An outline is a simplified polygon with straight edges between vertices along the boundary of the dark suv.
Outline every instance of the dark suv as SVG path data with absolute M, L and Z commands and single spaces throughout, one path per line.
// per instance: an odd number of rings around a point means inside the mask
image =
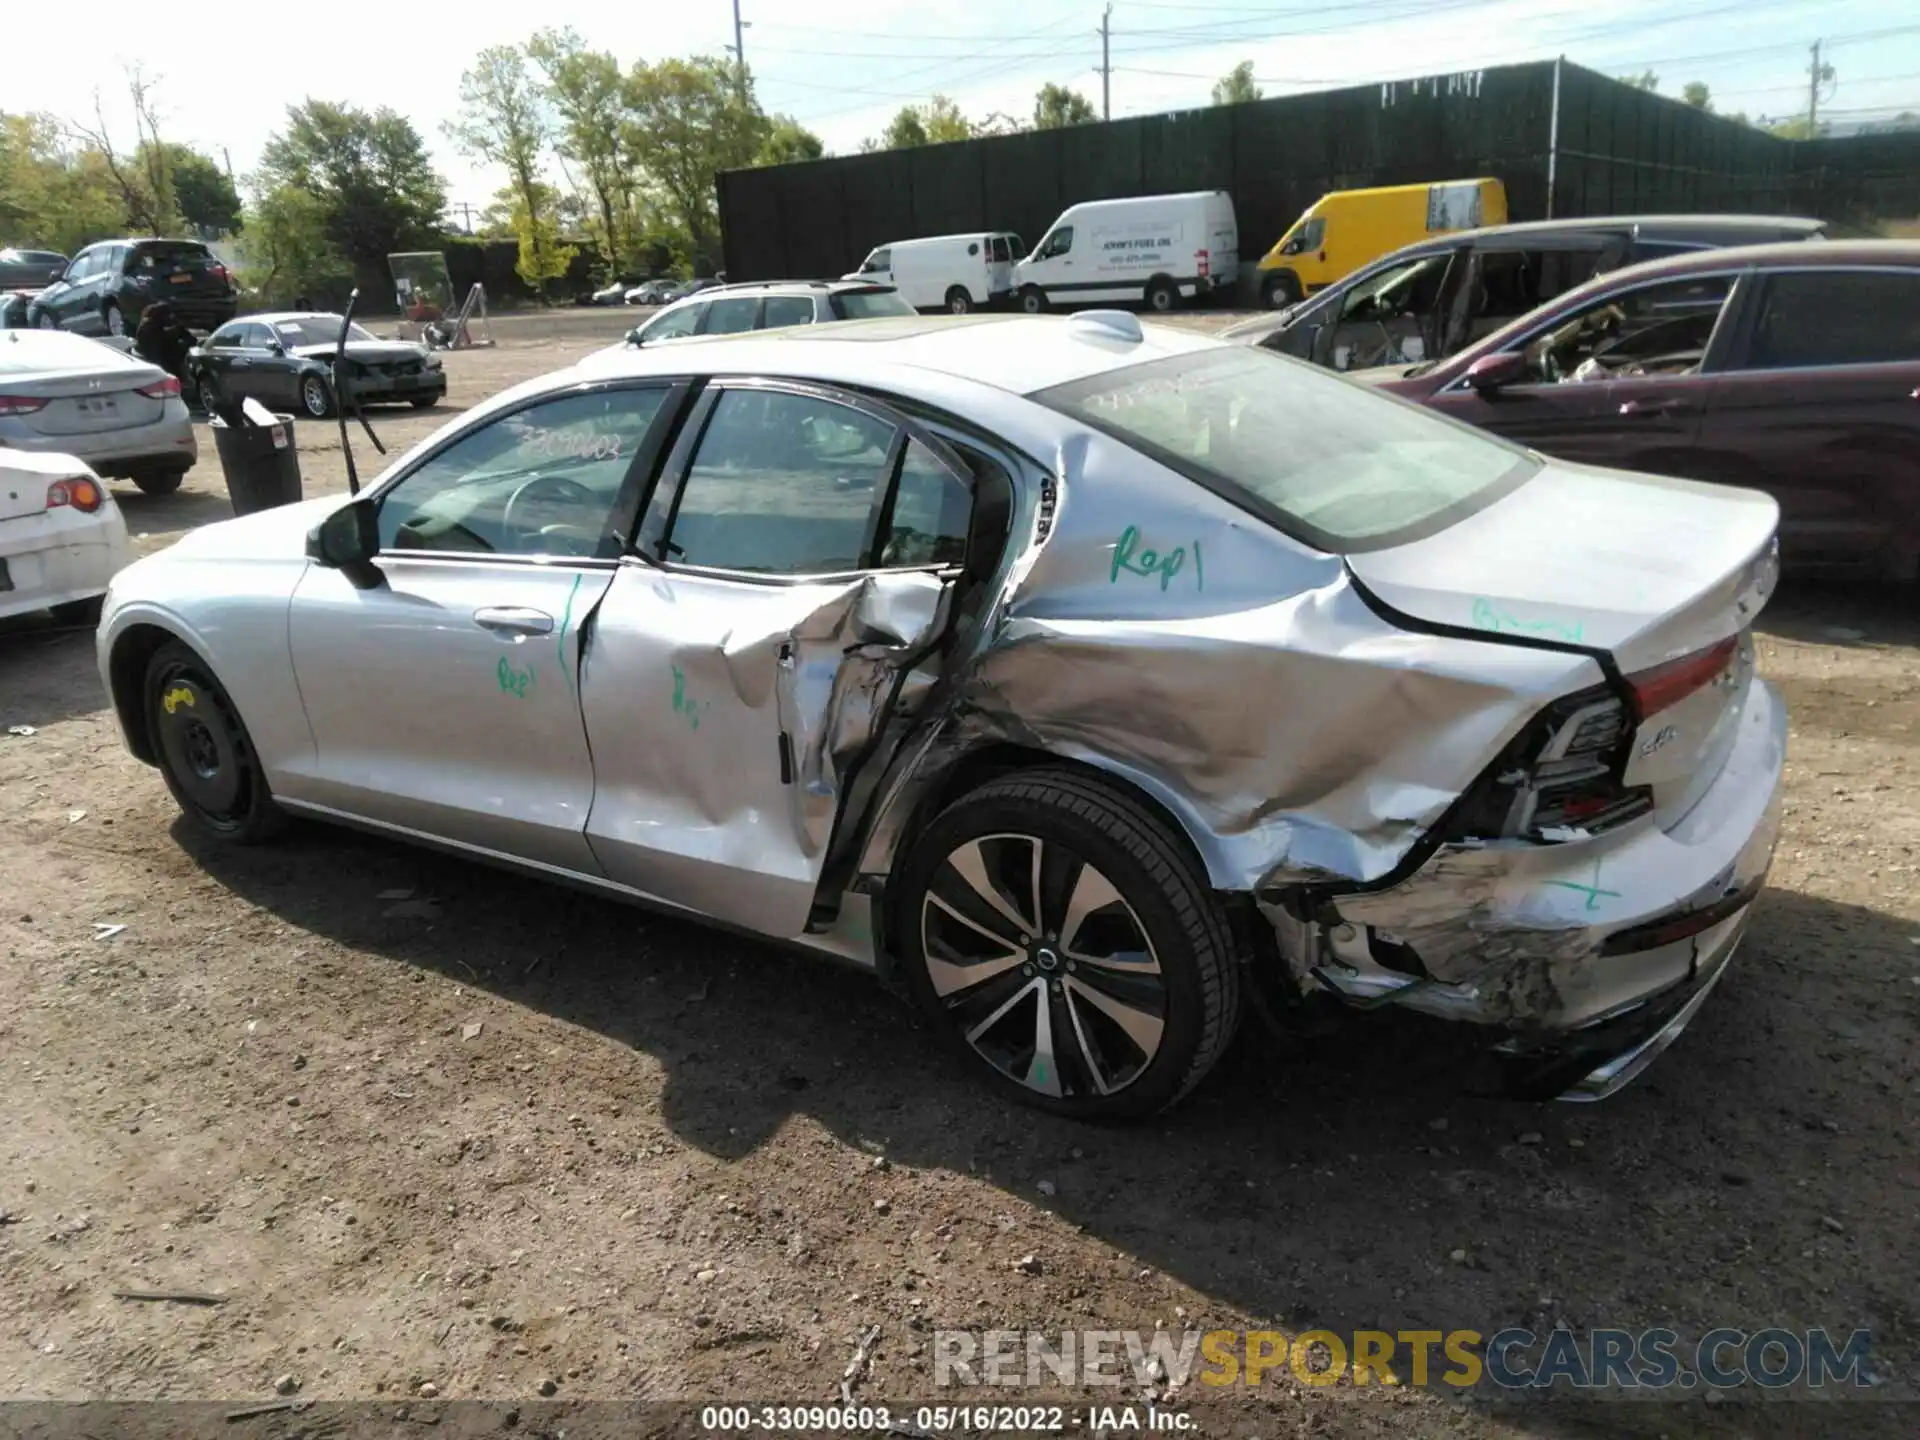
M 66 267 L 64 273 L 29 303 L 29 324 L 41 329 L 67 329 L 84 335 L 131 335 L 147 305 L 163 300 L 169 302 L 178 320 L 192 330 L 210 330 L 234 317 L 238 291 L 226 267 L 200 241 L 147 238 L 99 242 L 80 251 Z
M 1644 261 L 1721 247 L 1824 238 L 1825 222 L 1791 217 L 1679 215 L 1584 218 L 1514 224 L 1435 236 L 1382 257 L 1281 312 L 1229 327 L 1222 338 L 1261 346 L 1336 369 L 1355 370 L 1445 358 L 1599 274 Z

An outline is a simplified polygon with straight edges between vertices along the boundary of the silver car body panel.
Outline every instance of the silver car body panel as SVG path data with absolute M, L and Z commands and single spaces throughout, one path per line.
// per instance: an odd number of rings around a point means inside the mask
M 10 449 L 78 456 L 101 471 L 143 462 L 164 462 L 171 468 L 187 468 L 197 461 L 197 442 L 188 410 L 180 397 L 158 398 L 140 394 L 140 389 L 167 379 L 165 371 L 121 349 L 62 331 L 10 330 L 0 333 L 0 396 L 29 396 L 46 402 L 40 409 L 23 414 L 0 415 L 0 444 Z
M 954 416 L 1002 449 L 1016 473 L 1011 536 L 985 599 L 936 658 L 921 652 L 953 624 L 947 582 L 919 571 L 783 584 L 747 583 L 642 560 L 539 564 L 381 557 L 391 592 L 373 601 L 300 556 L 305 531 L 342 497 L 211 527 L 121 575 L 100 634 L 102 669 L 130 623 L 167 624 L 202 651 L 229 682 L 280 797 L 670 906 L 868 965 L 878 963 L 872 902 L 945 775 L 984 746 L 1016 747 L 1103 769 L 1155 799 L 1187 836 L 1215 889 L 1257 899 L 1294 981 L 1502 1026 L 1568 1030 L 1619 1014 L 1721 966 L 1748 914 L 1744 906 L 1679 945 L 1601 956 L 1620 929 L 1735 897 L 1765 875 L 1777 830 L 1785 713 L 1753 672 L 1745 630 L 1772 588 L 1773 503 L 1763 497 L 1555 464 L 1431 539 L 1345 558 L 1318 552 L 1125 445 L 1027 398 L 1032 391 L 1218 343 L 1148 326 L 1142 339 L 1076 322 L 971 319 L 861 322 L 598 355 L 476 407 L 389 468 L 374 493 L 445 439 L 537 394 L 643 375 L 776 376 L 885 395 L 909 412 Z M 1640 725 L 1632 743 L 1658 808 L 1604 835 L 1437 843 L 1435 825 L 1549 703 L 1732 636 L 1743 637 L 1728 676 Z M 569 622 L 536 638 L 474 631 L 470 612 L 532 596 Z M 1413 943 L 1431 972 L 1418 979 L 1375 962 L 1369 936 Z M 502 662 L 536 674 L 541 705 L 487 690 Z M 778 736 L 793 744 L 784 783 Z

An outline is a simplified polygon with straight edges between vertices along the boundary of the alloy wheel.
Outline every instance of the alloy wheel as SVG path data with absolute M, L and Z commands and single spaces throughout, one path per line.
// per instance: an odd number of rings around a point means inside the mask
M 974 1052 L 1003 1074 L 1041 1095 L 1059 1098 L 1109 1096 L 1124 1090 L 1144 1073 L 1161 1048 L 1167 1021 L 1167 989 L 1158 956 L 1138 915 L 1106 875 L 1065 845 L 1018 833 L 998 833 L 967 840 L 949 853 L 926 888 L 920 915 L 922 954 L 935 997 Z
M 301 391 L 303 404 L 309 415 L 315 418 L 326 418 L 329 406 L 329 395 L 324 382 L 317 376 L 309 376 L 303 381 Z
M 57 328 L 57 322 L 50 313 L 43 311 L 36 316 L 36 328 L 45 331 L 51 331 Z
M 108 305 L 104 312 L 104 322 L 109 335 L 118 338 L 124 338 L 127 332 L 124 316 L 117 305 Z

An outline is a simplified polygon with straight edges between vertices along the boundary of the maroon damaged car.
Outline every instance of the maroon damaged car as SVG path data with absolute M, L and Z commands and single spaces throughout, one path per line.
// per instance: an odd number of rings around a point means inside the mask
M 1838 241 L 1705 251 L 1618 270 L 1565 295 L 1443 361 L 1359 372 L 1353 377 L 1558 458 L 1756 488 L 1778 500 L 1783 565 L 1910 580 L 1920 573 L 1920 242 Z

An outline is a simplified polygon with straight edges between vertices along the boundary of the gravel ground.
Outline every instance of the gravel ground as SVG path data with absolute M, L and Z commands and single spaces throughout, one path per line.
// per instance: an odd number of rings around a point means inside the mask
M 1173 1118 L 1131 1132 L 1082 1128 L 1004 1105 L 947 1058 L 905 1009 L 864 978 L 735 938 L 357 835 L 308 826 L 262 851 L 211 850 L 182 827 L 158 777 L 124 753 L 93 669 L 91 637 L 30 621 L 0 625 L 0 1319 L 0 1397 L 267 1400 L 290 1384 L 302 1398 L 442 1397 L 675 1398 L 831 1402 L 859 1336 L 881 1327 L 857 1394 L 932 1400 L 931 1330 L 950 1327 L 1476 1329 L 1670 1325 L 1687 1339 L 1715 1326 L 1871 1329 L 1881 1393 L 1912 1392 L 1920 1271 L 1912 1116 L 1920 993 L 1920 696 L 1912 593 L 1788 586 L 1762 620 L 1761 663 L 1793 714 L 1787 834 L 1741 959 L 1688 1034 L 1638 1085 L 1601 1107 L 1533 1107 L 1454 1096 L 1431 1027 L 1387 1015 L 1284 1043 L 1251 1026 L 1216 1078 Z M 1489 1411 L 1432 1391 L 1308 1387 L 1274 1375 L 1215 1403 L 1207 1433 L 1913 1433 L 1913 1410 L 1869 1402 L 1826 1424 L 1807 1405 L 1709 1406 L 1698 1389 L 1669 1404 Z M 496 320 L 498 349 L 449 355 L 449 405 L 374 417 L 395 453 L 483 395 L 607 342 L 634 314 Z M 182 491 L 161 501 L 118 491 L 143 552 L 229 513 L 210 448 Z M 297 432 L 309 493 L 344 485 L 337 430 L 303 423 Z M 115 1299 L 126 1289 L 214 1292 L 218 1308 Z

